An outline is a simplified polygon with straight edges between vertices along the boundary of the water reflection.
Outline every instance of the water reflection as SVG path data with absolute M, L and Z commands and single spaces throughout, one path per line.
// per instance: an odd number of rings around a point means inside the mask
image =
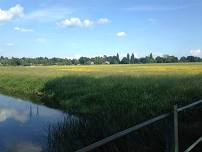
M 15 119 L 15 120 L 20 122 L 23 123 L 27 120 L 27 116 L 24 111 L 17 111 L 17 110 L 12 108 L 0 107 L 0 123 L 6 121 L 6 120 L 11 118 Z
M 21 142 L 23 143 L 19 143 L 12 145 L 11 144 L 8 148 L 8 151 L 13 152 L 13 151 L 18 152 L 42 152 L 43 150 L 41 145 L 37 144 L 28 143 L 24 142 L 25 143 Z
M 13 98 L 6 96 L 0 95 L 0 148 L 0 152 L 41 152 L 46 151 L 48 131 L 48 126 L 56 123 L 61 120 L 68 115 L 58 110 L 52 109 L 42 105 L 33 104 L 33 103 Z

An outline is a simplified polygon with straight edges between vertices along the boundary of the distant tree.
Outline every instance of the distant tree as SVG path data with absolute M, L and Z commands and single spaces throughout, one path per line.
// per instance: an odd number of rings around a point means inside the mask
M 76 59 L 72 59 L 71 61 L 73 65 L 78 65 L 79 63 L 80 62 Z
M 135 63 L 135 59 L 134 52 L 133 54 L 132 52 L 131 59 L 130 63 L 133 64 Z
M 119 61 L 117 60 L 117 56 L 110 56 L 108 58 L 107 56 L 107 60 L 111 63 L 109 64 L 119 64 Z
M 174 63 L 178 62 L 178 58 L 174 56 L 171 56 L 168 55 L 164 56 L 165 63 Z
M 120 63 L 120 60 L 118 52 L 116 58 L 117 58 L 117 62 Z
M 61 62 L 62 60 L 61 65 L 65 64 L 66 65 L 72 65 L 72 60 L 70 59 L 65 59 L 64 63 L 62 59 Z
M 108 56 L 104 55 L 103 57 L 92 57 L 94 58 L 82 57 L 78 59 L 80 60 L 75 59 L 59 58 L 56 57 L 50 58 L 45 57 L 29 58 L 24 57 L 20 58 L 13 57 L 11 58 L 0 56 L 0 65 L 3 66 L 11 65 L 13 66 L 17 66 L 22 65 L 20 66 L 40 65 L 68 65 L 75 64 L 73 65 L 82 64 L 93 64 L 91 63 L 98 64 L 103 64 L 107 62 L 108 62 L 111 64 L 127 64 L 132 63 L 130 64 L 139 63 L 155 63 L 153 62 L 160 63 L 175 63 L 180 61 L 181 62 L 202 62 L 201 58 L 193 56 L 181 57 L 179 61 L 177 57 L 173 56 L 167 55 L 162 56 L 164 57 L 157 56 L 154 60 L 152 53 L 148 56 L 140 58 L 135 58 L 134 53 L 131 54 L 131 58 L 129 54 L 129 52 L 126 57 L 124 57 L 120 62 L 119 55 L 117 52 L 116 56 Z
M 130 55 L 131 54 L 127 53 L 127 62 L 129 65 L 130 61 Z
M 149 56 L 146 56 L 145 59 L 145 63 L 151 63 L 151 60 Z
M 139 59 L 139 62 L 142 63 L 147 63 L 147 62 L 146 58 L 143 57 Z
M 91 60 L 95 63 L 93 64 L 100 64 L 104 63 L 104 59 L 101 57 L 95 57 L 94 60 Z
M 123 57 L 122 61 L 121 59 L 121 64 L 128 64 L 128 60 L 127 57 Z
M 151 58 L 149 59 L 154 59 L 153 56 L 153 54 L 151 52 L 149 57 Z
M 186 62 L 186 60 L 187 62 L 186 57 L 185 58 L 184 56 L 180 58 L 180 62 Z
M 195 57 L 193 56 L 188 56 L 187 59 L 188 62 L 195 62 Z
M 11 61 L 11 65 L 12 65 L 16 66 L 21 65 L 20 59 L 12 57 Z
M 200 62 L 202 60 L 198 57 L 190 56 L 188 56 L 186 60 L 189 62 Z
M 155 60 L 156 60 L 156 63 L 164 63 L 165 61 L 163 57 L 157 56 Z
M 148 59 L 147 57 L 147 63 L 154 63 L 155 61 L 155 60 L 152 53 L 151 52 Z
M 107 56 L 105 55 L 103 57 L 105 63 L 107 60 Z
M 134 61 L 134 63 L 139 63 L 139 59 L 137 58 L 135 58 Z
M 85 65 L 85 64 L 89 64 L 90 63 L 90 59 L 86 57 L 80 57 L 79 59 L 79 63 Z

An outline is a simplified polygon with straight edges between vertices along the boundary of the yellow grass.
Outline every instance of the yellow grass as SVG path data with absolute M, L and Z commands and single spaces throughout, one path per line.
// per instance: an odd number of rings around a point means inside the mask
M 202 73 L 202 64 L 200 63 L 197 63 L 193 64 L 145 64 L 125 65 L 100 65 L 80 66 L 58 66 L 51 68 L 56 70 L 67 73 L 82 73 L 101 74 L 116 74 L 133 75 L 150 74 L 154 75 L 159 74 L 198 74 Z

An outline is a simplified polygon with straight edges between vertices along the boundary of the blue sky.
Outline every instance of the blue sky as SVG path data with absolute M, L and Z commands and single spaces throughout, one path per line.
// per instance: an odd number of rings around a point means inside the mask
M 179 56 L 188 56 L 186 55 L 202 56 L 202 32 L 201 28 L 202 22 L 202 2 L 199 0 L 114 0 L 103 0 L 101 1 L 95 0 L 28 0 L 0 0 L 0 55 L 11 57 L 37 57 L 37 56 L 77 58 L 81 56 L 95 56 L 112 55 L 118 53 L 122 56 L 127 53 L 133 53 L 138 57 L 147 55 L 151 52 L 155 55 L 160 55 L 167 54 Z

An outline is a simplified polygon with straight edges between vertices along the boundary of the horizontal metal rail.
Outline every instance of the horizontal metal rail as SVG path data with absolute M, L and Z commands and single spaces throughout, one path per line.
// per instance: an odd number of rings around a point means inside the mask
M 187 109 L 191 108 L 197 105 L 202 104 L 202 100 L 200 100 L 198 101 L 183 107 L 177 109 L 179 110 L 176 111 L 180 112 Z
M 95 149 L 108 143 L 119 138 L 129 134 L 132 132 L 133 132 L 139 129 L 151 124 L 163 119 L 169 116 L 172 113 L 166 113 L 151 119 L 147 121 L 141 123 L 125 130 L 121 131 L 110 136 L 98 141 L 83 148 L 76 151 L 74 152 L 88 152 Z M 202 103 L 202 100 L 201 100 L 199 101 L 198 101 L 183 107 L 177 109 L 177 112 L 181 112 L 182 111 L 193 107 L 197 105 Z M 201 140 L 202 136 L 200 139 L 196 141 L 193 145 L 198 144 L 202 139 Z M 184 152 L 188 152 L 190 151 L 186 151 Z M 188 147 L 191 148 L 191 147 L 192 146 Z
M 167 113 L 165 114 L 164 114 L 149 120 L 134 126 L 123 131 L 119 132 L 115 134 L 105 138 L 90 145 L 81 149 L 76 151 L 77 152 L 89 152 L 89 151 L 99 147 L 112 141 L 126 135 L 139 129 L 146 126 L 151 124 L 155 122 L 163 119 L 169 116 L 171 114 Z
M 194 148 L 201 142 L 202 142 L 202 136 L 197 140 L 188 148 L 183 152 L 189 152 Z
M 183 107 L 177 109 L 179 110 L 176 111 L 180 112 L 185 110 L 191 108 L 200 104 L 202 104 L 202 100 L 200 100 L 198 101 Z M 197 146 L 202 140 L 202 135 L 199 139 L 194 142 L 191 146 L 187 148 L 184 152 L 189 152 Z

